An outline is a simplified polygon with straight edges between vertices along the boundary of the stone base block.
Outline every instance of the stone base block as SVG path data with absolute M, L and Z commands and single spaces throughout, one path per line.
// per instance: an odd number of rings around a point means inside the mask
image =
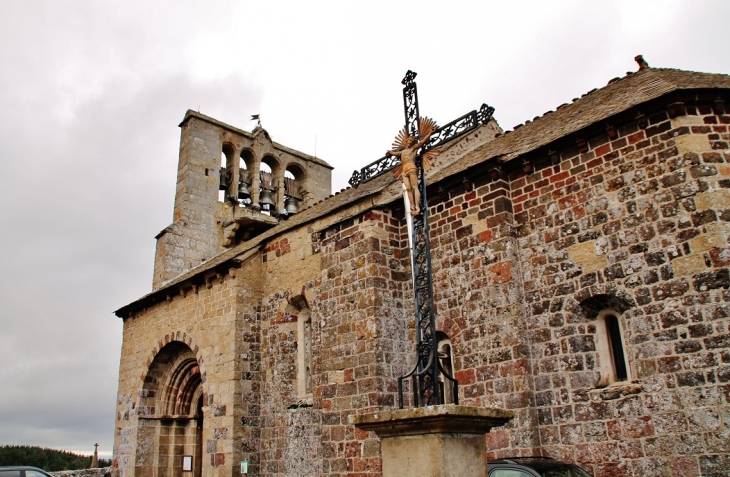
M 515 416 L 513 412 L 501 409 L 472 408 L 454 405 L 444 405 L 410 409 L 389 411 L 349 416 L 350 423 L 363 430 L 374 431 L 381 439 L 381 452 L 384 477 L 486 477 L 487 473 L 486 449 L 484 436 L 491 428 L 503 425 Z
M 486 476 L 487 462 L 484 435 L 433 434 L 428 435 L 384 438 L 381 444 L 383 476 L 388 477 L 482 477 Z

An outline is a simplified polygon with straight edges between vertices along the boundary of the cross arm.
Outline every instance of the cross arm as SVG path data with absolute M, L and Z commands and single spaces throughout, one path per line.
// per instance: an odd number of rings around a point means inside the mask
M 437 129 L 422 147 L 420 152 L 422 153 L 453 140 L 475 129 L 480 125 L 487 124 L 491 119 L 494 112 L 494 108 L 484 103 L 479 110 L 474 110 L 455 120 Z M 361 184 L 369 181 L 387 172 L 400 165 L 401 161 L 398 157 L 389 154 L 358 170 L 354 171 L 348 183 L 353 187 L 357 187 Z
M 422 153 L 451 141 L 475 129 L 480 125 L 487 124 L 492 118 L 494 111 L 493 107 L 483 104 L 479 111 L 474 110 L 439 128 L 434 132 L 420 152 Z
M 355 170 L 348 182 L 353 187 L 357 188 L 362 183 L 367 182 L 391 170 L 401 164 L 400 158 L 389 154 L 371 163 L 360 169 L 360 171 Z

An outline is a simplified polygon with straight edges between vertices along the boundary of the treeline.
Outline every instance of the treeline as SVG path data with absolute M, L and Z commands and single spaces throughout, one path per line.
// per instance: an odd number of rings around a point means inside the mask
M 33 446 L 7 445 L 2 445 L 0 448 L 0 466 L 12 466 L 16 465 L 25 466 L 32 466 L 40 468 L 48 472 L 53 472 L 67 470 L 76 470 L 89 468 L 92 460 L 92 456 L 79 455 L 71 452 Z M 98 467 L 106 467 L 111 465 L 111 461 L 99 458 L 98 463 Z

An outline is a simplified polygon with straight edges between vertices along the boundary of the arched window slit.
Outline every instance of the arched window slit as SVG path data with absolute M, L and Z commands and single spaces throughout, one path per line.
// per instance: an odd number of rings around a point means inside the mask
M 631 379 L 630 371 L 624 345 L 622 329 L 619 314 L 611 310 L 605 310 L 598 314 L 596 330 L 596 349 L 599 361 L 600 376 L 599 386 L 606 386 L 618 382 L 627 381 Z

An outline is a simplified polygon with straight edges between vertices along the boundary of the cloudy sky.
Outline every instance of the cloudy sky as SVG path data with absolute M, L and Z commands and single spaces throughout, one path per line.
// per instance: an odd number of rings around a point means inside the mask
M 352 171 L 380 157 L 403 122 L 400 80 L 408 69 L 416 70 L 421 112 L 443 124 L 486 102 L 496 108 L 495 118 L 507 130 L 636 68 L 633 57 L 641 52 L 651 66 L 730 74 L 730 48 L 725 25 L 730 15 L 730 1 L 585 1 L 362 2 L 240 1 L 40 1 L 0 0 L 0 245 L 3 252 L 0 275 L 0 444 L 29 444 L 89 453 L 98 441 L 102 455 L 111 455 L 122 322 L 111 312 L 151 290 L 154 237 L 172 218 L 180 121 L 190 108 L 250 131 L 249 115 L 259 113 L 273 140 L 324 159 L 334 165 L 334 190 L 344 188 Z

